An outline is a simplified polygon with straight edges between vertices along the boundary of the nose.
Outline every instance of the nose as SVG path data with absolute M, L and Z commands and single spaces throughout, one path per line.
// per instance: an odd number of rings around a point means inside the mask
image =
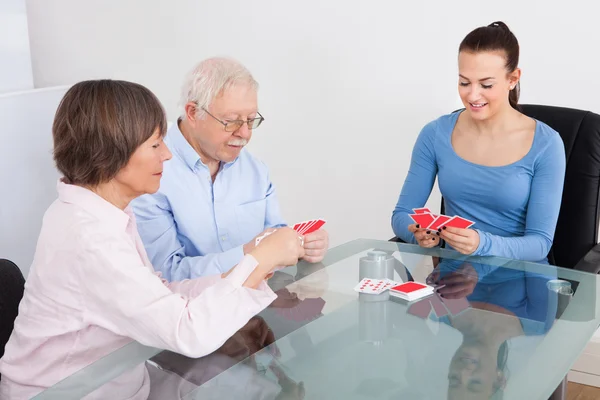
M 162 160 L 163 162 L 171 159 L 172 158 L 172 154 L 168 147 L 166 145 L 164 146 L 163 147 L 164 150 L 162 156 Z
M 249 129 L 247 123 L 245 123 L 237 130 L 236 135 L 244 139 L 250 139 L 250 138 L 252 134 L 252 130 Z
M 478 88 L 476 86 L 478 85 L 470 85 L 468 89 L 467 99 L 470 101 L 474 101 L 479 100 L 480 96 L 480 92 Z

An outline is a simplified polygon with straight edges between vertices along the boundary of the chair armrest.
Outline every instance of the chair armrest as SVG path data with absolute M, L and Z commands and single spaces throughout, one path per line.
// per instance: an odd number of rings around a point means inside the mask
M 600 273 L 600 244 L 596 244 L 575 266 L 574 269 L 585 272 L 596 274 Z

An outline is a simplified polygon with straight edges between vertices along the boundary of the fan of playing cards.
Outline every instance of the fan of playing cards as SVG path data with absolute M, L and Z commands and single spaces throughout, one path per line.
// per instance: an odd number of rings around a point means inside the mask
M 298 223 L 293 226 L 293 230 L 295 230 L 298 234 L 303 236 L 309 234 L 318 230 L 326 223 L 326 220 L 320 219 L 314 219 L 312 220 L 306 221 Z M 255 245 L 258 245 L 262 239 L 276 231 L 277 230 L 272 230 L 274 231 L 268 232 L 261 236 L 256 238 Z
M 410 216 L 416 224 L 419 224 L 420 228 L 435 230 L 437 230 L 445 226 L 467 229 L 472 226 L 474 222 L 459 216 L 451 216 L 434 214 L 426 207 L 424 208 L 417 208 L 413 209 L 414 214 L 410 214 Z

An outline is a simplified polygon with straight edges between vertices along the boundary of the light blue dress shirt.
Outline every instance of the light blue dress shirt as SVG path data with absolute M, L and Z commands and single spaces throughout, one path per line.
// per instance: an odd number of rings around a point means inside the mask
M 222 163 L 213 184 L 208 167 L 202 163 L 198 154 L 185 139 L 176 122 L 168 131 L 165 142 L 173 154 L 172 160 L 165 162 L 159 191 L 151 195 L 143 195 L 132 202 L 140 235 L 154 267 L 162 272 L 164 278 L 173 281 L 223 273 L 235 266 L 243 257 L 243 246 L 266 228 L 284 226 L 275 190 L 270 180 L 267 166 L 243 149 L 237 159 L 228 163 Z

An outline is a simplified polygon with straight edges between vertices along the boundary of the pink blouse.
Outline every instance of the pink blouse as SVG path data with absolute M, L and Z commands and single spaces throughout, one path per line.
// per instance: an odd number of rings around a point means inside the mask
M 49 208 L 44 217 L 33 263 L 25 287 L 14 329 L 0 363 L 0 399 L 28 399 L 133 340 L 146 345 L 170 350 L 195 358 L 209 354 L 218 348 L 253 316 L 268 306 L 277 297 L 263 281 L 257 290 L 241 286 L 258 264 L 252 256 L 246 255 L 226 279 L 219 275 L 168 283 L 151 266 L 137 231 L 134 217 L 129 208 L 121 210 L 85 188 L 59 182 L 57 188 L 59 197 Z M 100 388 L 86 398 L 146 399 L 149 389 L 149 377 L 143 364 Z

